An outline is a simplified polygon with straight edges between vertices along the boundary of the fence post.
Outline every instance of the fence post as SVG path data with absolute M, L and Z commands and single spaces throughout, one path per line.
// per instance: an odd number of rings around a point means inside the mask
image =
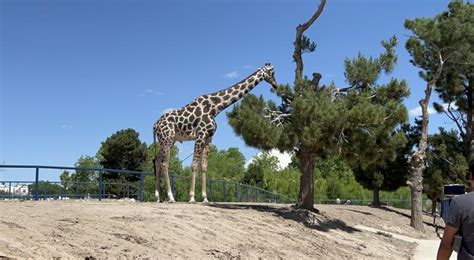
M 126 187 L 127 193 L 127 198 L 130 198 L 130 184 L 128 181 L 126 184 L 127 189 Z
M 139 199 L 142 203 L 144 199 L 144 173 L 142 173 L 144 172 L 140 173 L 140 188 Z
M 213 202 L 213 198 L 212 187 L 212 180 L 209 180 L 209 186 L 208 184 L 209 187 L 211 202 Z
M 227 197 L 226 194 L 227 196 L 226 191 L 226 182 L 224 179 L 223 184 L 223 196 L 224 202 L 227 202 L 226 197 Z
M 99 197 L 99 201 L 103 200 L 102 199 L 103 193 L 103 174 L 101 169 L 99 169 L 99 195 L 98 193 Z
M 174 178 L 175 178 L 174 174 L 172 175 L 171 176 L 171 189 L 173 196 L 174 198 L 175 196 L 175 191 Z
M 246 191 L 246 202 L 249 202 L 249 189 L 248 188 L 250 187 L 246 186 L 245 185 Z
M 49 182 L 46 182 L 45 184 L 43 194 L 44 192 L 43 197 L 45 201 L 47 199 L 47 195 L 48 191 L 47 189 Z
M 237 183 L 235 183 L 235 202 L 239 202 L 240 201 L 239 198 L 240 193 L 238 189 L 238 187 L 239 187 Z
M 38 201 L 39 199 L 39 167 L 36 167 L 35 184 L 35 200 Z

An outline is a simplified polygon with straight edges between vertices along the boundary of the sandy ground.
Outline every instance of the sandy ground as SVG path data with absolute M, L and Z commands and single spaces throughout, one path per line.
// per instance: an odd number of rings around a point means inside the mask
M 243 259 L 322 259 L 360 258 L 369 259 L 411 259 L 418 244 L 401 240 L 382 232 L 376 233 L 358 229 L 357 224 L 415 238 L 435 238 L 434 228 L 426 225 L 427 230 L 425 234 L 416 233 L 409 226 L 409 211 L 391 208 L 377 209 L 364 206 L 329 205 L 316 205 L 321 210 L 318 214 L 300 210 L 294 210 L 288 205 L 254 204 L 173 204 L 139 203 L 127 201 L 42 201 L 38 202 L 0 201 L 0 258 L 32 258 L 36 259 L 83 258 L 137 258 L 166 259 L 187 258 L 200 259 L 204 258 Z M 430 224 L 433 220 L 427 216 L 425 221 Z

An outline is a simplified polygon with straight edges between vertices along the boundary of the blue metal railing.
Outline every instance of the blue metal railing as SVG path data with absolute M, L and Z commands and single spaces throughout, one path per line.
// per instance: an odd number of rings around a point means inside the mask
M 135 171 L 110 169 L 102 168 L 69 167 L 57 166 L 26 165 L 0 165 L 0 168 L 27 169 L 35 169 L 35 181 L 0 181 L 8 184 L 9 190 L 8 194 L 4 195 L 0 194 L 0 198 L 13 198 L 15 194 L 12 193 L 12 184 L 30 184 L 34 189 L 34 194 L 20 197 L 35 200 L 64 197 L 81 198 L 89 197 L 101 200 L 107 197 L 112 197 L 114 194 L 106 192 L 106 188 L 112 186 L 120 186 L 125 187 L 127 198 L 131 195 L 136 196 L 139 201 L 144 201 L 145 195 L 145 180 L 146 176 L 154 176 L 154 173 Z M 208 199 L 212 202 L 258 202 L 281 203 L 291 203 L 295 201 L 283 195 L 268 191 L 257 187 L 223 179 L 207 179 L 207 188 Z M 93 171 L 98 173 L 96 180 L 88 182 L 75 182 L 41 181 L 40 169 L 48 169 L 84 171 Z M 104 173 L 113 173 L 139 176 L 138 182 L 113 182 L 104 180 Z M 171 179 L 172 192 L 176 196 L 178 192 L 182 195 L 187 192 L 183 191 L 184 182 L 188 180 L 190 176 L 176 175 L 170 175 Z M 130 192 L 132 188 L 138 192 Z M 71 187 L 74 187 L 74 192 L 71 192 Z M 180 192 L 176 189 L 179 184 Z M 56 189 L 55 193 L 51 189 Z M 154 194 L 153 190 L 149 193 Z
M 117 173 L 121 173 L 131 175 L 140 175 L 140 181 L 139 183 L 140 187 L 140 191 L 138 197 L 141 202 L 143 199 L 143 180 L 146 175 L 153 175 L 153 173 L 148 173 L 137 171 L 123 170 L 100 168 L 72 167 L 58 166 L 28 165 L 0 165 L 0 168 L 30 169 L 35 169 L 34 194 L 34 200 L 40 200 L 40 184 L 45 183 L 53 184 L 54 183 L 62 183 L 60 182 L 44 182 L 40 181 L 40 169 L 53 169 L 64 170 L 87 171 L 96 171 L 99 173 L 98 194 L 98 199 L 101 200 L 104 198 L 104 187 L 103 174 L 104 172 Z M 13 182 L 18 182 L 16 181 L 2 181 L 5 182 Z M 19 181 L 25 183 L 30 183 L 32 182 Z

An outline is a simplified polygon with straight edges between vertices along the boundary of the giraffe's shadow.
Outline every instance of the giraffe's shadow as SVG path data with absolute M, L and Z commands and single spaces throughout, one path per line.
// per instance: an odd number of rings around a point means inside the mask
M 351 227 L 341 220 L 331 218 L 321 213 L 302 209 L 297 209 L 292 206 L 279 206 L 256 204 L 230 204 L 212 203 L 208 205 L 212 207 L 230 210 L 253 210 L 290 220 L 303 224 L 305 227 L 328 233 L 331 230 L 340 230 L 348 233 L 361 232 L 361 230 Z

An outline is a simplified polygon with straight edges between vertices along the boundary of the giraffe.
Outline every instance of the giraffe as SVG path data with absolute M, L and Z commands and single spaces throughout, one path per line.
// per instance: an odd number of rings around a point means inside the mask
M 168 169 L 169 165 L 170 151 L 176 141 L 180 142 L 185 141 L 195 140 L 193 157 L 191 169 L 192 173 L 190 191 L 190 203 L 194 203 L 195 179 L 200 159 L 201 159 L 202 193 L 203 203 L 208 203 L 206 188 L 207 157 L 212 139 L 217 127 L 214 118 L 226 108 L 236 102 L 249 92 L 263 80 L 269 83 L 273 88 L 277 88 L 273 67 L 270 63 L 266 63 L 264 67 L 258 69 L 252 74 L 238 83 L 225 89 L 209 94 L 198 97 L 188 104 L 179 109 L 171 111 L 162 115 L 154 125 L 153 129 L 154 143 L 158 139 L 160 146 L 160 151 L 154 162 L 154 168 L 156 181 L 155 192 L 155 196 L 158 202 L 160 201 L 159 187 L 160 187 L 160 177 L 163 173 L 166 182 L 167 192 L 169 202 L 176 202 L 171 190 Z

